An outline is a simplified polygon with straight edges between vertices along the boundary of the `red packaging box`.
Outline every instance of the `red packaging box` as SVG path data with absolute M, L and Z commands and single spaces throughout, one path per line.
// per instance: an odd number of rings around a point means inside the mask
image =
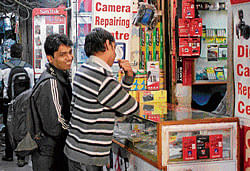
M 202 35 L 202 18 L 193 18 L 195 19 L 191 19 L 190 26 L 191 26 L 190 29 L 190 36 L 193 37 L 191 36 L 196 37 L 201 37 Z
M 211 135 L 209 136 L 210 150 L 210 158 L 213 159 L 218 158 L 222 158 L 223 156 L 223 137 L 220 133 L 220 135 Z
M 200 38 L 179 38 L 179 56 L 193 57 L 201 55 L 200 54 Z
M 189 19 L 179 18 L 178 21 L 179 19 L 179 24 L 178 22 L 179 26 L 178 29 L 179 33 L 179 37 L 189 37 L 190 35 L 190 24 L 191 20 Z
M 178 29 L 179 33 L 179 37 L 201 37 L 202 35 L 202 18 L 197 18 L 189 19 L 179 18 L 179 27 Z
M 188 137 L 183 137 L 182 139 L 182 143 L 183 159 L 184 161 L 195 160 L 197 159 L 196 141 L 196 136 L 192 136 Z
M 195 9 L 194 0 L 183 0 L 182 3 L 182 18 L 195 18 Z

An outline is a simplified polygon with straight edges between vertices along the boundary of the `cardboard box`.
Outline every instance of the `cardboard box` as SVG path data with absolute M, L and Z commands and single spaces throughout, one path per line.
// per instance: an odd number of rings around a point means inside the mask
M 166 104 L 167 100 L 167 91 L 165 90 L 160 90 L 158 91 L 137 91 L 138 93 L 139 102 L 141 103 L 156 102 L 165 102 Z
M 163 115 L 168 113 L 167 107 L 167 103 L 140 103 L 140 114 L 143 115 Z

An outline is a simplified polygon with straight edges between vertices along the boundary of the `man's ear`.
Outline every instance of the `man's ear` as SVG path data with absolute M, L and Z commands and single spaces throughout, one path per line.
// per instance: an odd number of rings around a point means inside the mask
M 106 48 L 106 50 L 110 50 L 109 49 L 111 45 L 109 40 L 106 40 L 105 45 L 104 45 Z
M 54 62 L 53 61 L 53 57 L 51 55 L 47 55 L 47 59 L 49 62 L 50 63 Z

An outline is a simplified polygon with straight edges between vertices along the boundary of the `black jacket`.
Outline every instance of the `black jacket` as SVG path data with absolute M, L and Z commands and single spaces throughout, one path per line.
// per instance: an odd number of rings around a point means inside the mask
M 64 144 L 67 133 L 67 125 L 69 120 L 71 116 L 70 111 L 70 106 L 72 95 L 72 91 L 68 72 L 66 72 L 59 70 L 50 64 L 46 64 L 47 69 L 43 72 L 38 81 L 47 77 L 53 77 L 46 80 L 41 83 L 32 94 L 32 109 L 33 115 L 35 122 L 39 122 L 40 131 L 44 134 L 46 141 L 42 142 L 43 143 L 38 143 L 39 146 L 50 145 L 52 149 L 51 150 L 47 149 L 46 151 L 52 151 L 53 147 L 57 145 L 62 143 Z

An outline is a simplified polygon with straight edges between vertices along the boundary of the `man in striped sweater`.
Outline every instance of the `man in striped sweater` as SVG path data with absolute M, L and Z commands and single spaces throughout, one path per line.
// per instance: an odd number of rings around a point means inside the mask
M 76 73 L 73 83 L 73 94 L 71 110 L 71 115 L 69 133 L 66 140 L 66 144 L 64 151 L 69 160 L 69 171 L 78 170 L 97 171 L 102 170 L 102 166 L 108 164 L 108 162 L 112 140 L 115 116 L 120 116 L 136 114 L 139 109 L 139 105 L 134 98 L 129 95 L 128 92 L 134 80 L 134 74 L 128 60 L 119 60 L 119 67 L 126 73 L 121 83 L 116 81 L 112 74 L 111 66 L 113 65 L 115 58 L 115 40 L 111 33 L 101 28 L 95 28 L 86 37 L 84 50 L 89 58 L 88 62 L 80 67 Z

